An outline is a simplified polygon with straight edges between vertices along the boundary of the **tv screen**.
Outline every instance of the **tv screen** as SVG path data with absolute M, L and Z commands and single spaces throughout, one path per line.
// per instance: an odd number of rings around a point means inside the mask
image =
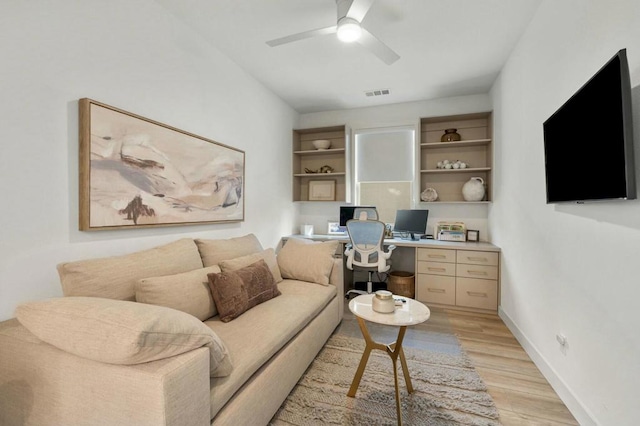
M 397 233 L 407 233 L 413 241 L 419 238 L 414 234 L 425 234 L 426 232 L 428 215 L 428 210 L 410 209 L 412 210 L 396 210 L 396 217 L 393 230 Z
M 547 203 L 570 202 L 580 202 L 613 199 L 636 199 L 633 145 L 633 131 L 631 107 L 631 88 L 626 53 L 626 49 L 622 49 L 549 118 L 543 123 L 545 160 L 546 188 Z

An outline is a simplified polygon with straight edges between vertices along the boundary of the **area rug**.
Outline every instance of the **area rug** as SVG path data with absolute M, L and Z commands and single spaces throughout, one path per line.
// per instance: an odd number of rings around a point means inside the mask
M 342 334 L 334 334 L 329 340 L 272 419 L 270 425 L 397 425 L 392 362 L 388 355 L 378 350 L 372 351 L 355 398 L 351 398 L 346 395 L 352 381 L 364 348 L 364 339 Z M 404 347 L 405 354 L 414 390 L 412 394 L 407 393 L 399 361 L 398 367 L 403 423 L 407 425 L 475 425 L 490 426 L 499 425 L 498 412 L 482 380 L 463 351 L 442 353 L 428 350 Z

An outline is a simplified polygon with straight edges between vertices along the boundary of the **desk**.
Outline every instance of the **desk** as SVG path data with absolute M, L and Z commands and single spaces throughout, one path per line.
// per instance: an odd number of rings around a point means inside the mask
M 500 289 L 499 266 L 500 248 L 488 242 L 458 242 L 431 240 L 411 240 L 395 238 L 383 240 L 385 245 L 393 245 L 397 247 L 392 256 L 392 269 L 413 272 L 416 277 L 416 299 L 431 306 L 436 306 L 480 312 L 496 312 L 499 305 Z M 319 241 L 337 240 L 340 244 L 336 256 L 341 256 L 344 251 L 344 245 L 350 241 L 348 235 L 292 235 L 283 238 L 283 243 L 289 238 L 303 238 Z M 345 290 L 352 287 L 353 273 L 344 267 L 344 276 Z

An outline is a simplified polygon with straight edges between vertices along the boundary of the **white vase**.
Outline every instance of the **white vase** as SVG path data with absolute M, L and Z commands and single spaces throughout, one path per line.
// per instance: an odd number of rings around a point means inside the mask
M 462 194 L 465 201 L 483 201 L 485 194 L 485 189 L 484 180 L 479 177 L 473 177 L 463 185 L 462 190 Z

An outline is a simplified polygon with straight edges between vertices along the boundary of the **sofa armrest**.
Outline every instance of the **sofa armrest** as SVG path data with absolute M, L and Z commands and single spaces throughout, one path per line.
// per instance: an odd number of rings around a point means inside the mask
M 160 425 L 164 426 L 193 425 L 210 425 L 209 349 L 205 346 L 173 357 L 136 365 L 119 365 L 107 364 L 75 356 L 39 340 L 15 319 L 0 322 L 0 424 L 15 425 L 51 425 L 74 424 L 109 425 Z
M 344 312 L 344 298 L 345 293 L 344 288 L 344 278 L 343 257 L 341 256 L 339 257 L 334 257 L 333 261 L 334 261 L 329 280 L 329 284 L 336 286 L 337 296 L 339 300 L 339 319 L 342 320 Z

